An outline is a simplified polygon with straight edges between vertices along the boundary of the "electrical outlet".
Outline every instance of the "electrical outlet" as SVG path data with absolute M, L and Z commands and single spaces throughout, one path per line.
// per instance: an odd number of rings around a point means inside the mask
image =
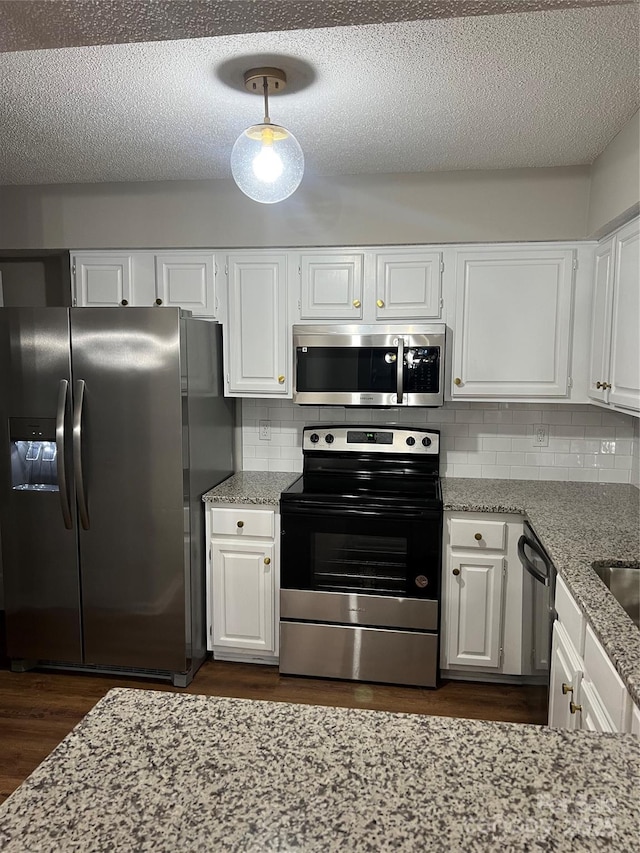
M 543 424 L 534 425 L 534 436 L 533 445 L 536 447 L 547 447 L 549 444 L 549 433 L 548 426 Z
M 266 420 L 259 420 L 259 439 L 269 441 L 271 440 L 271 426 L 270 421 Z

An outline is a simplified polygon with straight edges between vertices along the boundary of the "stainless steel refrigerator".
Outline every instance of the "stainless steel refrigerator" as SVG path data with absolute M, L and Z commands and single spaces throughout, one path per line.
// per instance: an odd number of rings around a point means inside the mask
M 188 684 L 206 654 L 204 587 L 204 534 L 202 493 L 233 472 L 233 403 L 222 394 L 221 329 L 216 323 L 195 319 L 176 308 L 0 308 L 0 521 L 8 656 L 15 671 L 44 664 L 104 671 L 126 671 L 168 678 L 179 686 Z

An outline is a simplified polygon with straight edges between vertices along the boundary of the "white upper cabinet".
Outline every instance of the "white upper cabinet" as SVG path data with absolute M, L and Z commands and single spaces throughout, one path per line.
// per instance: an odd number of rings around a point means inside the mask
M 362 299 L 363 281 L 363 254 L 324 253 L 320 254 L 301 253 L 299 268 L 301 284 L 300 299 L 300 319 L 338 319 L 356 321 L 361 320 L 363 315 Z
M 389 248 L 385 251 L 376 249 L 335 251 L 327 249 L 320 252 L 300 252 L 298 264 L 300 283 L 300 293 L 298 301 L 298 320 L 342 321 L 371 323 L 402 320 L 415 321 L 438 319 L 441 315 L 442 258 L 440 251 L 421 251 Z
M 258 252 L 229 255 L 227 263 L 228 291 L 228 317 L 223 338 L 225 349 L 225 393 L 230 396 L 268 397 L 273 396 L 291 397 L 292 342 L 287 309 L 287 256 Z
M 439 318 L 441 313 L 441 284 L 442 260 L 440 252 L 392 252 L 375 254 L 376 274 L 376 292 L 375 307 L 377 320 L 418 320 Z
M 176 307 L 192 311 L 193 315 L 214 319 L 217 312 L 217 295 L 215 291 L 215 256 L 210 252 L 194 252 L 190 250 L 175 250 L 167 253 L 150 250 L 142 250 L 127 253 L 115 251 L 90 251 L 71 254 L 72 278 L 74 289 L 74 304 L 80 307 L 136 306 L 143 307 L 154 305 Z
M 131 304 L 132 262 L 131 256 L 107 253 L 103 255 L 85 254 L 72 255 L 72 277 L 74 285 L 74 301 L 76 305 L 88 307 L 112 307 Z
M 216 267 L 214 254 L 208 253 L 175 252 L 155 255 L 156 287 L 156 304 L 160 305 L 178 307 L 192 311 L 195 316 L 215 317 L 216 310 L 215 277 Z
M 640 296 L 640 219 L 634 219 L 598 246 L 592 313 L 589 397 L 595 401 L 626 411 L 640 412 L 640 345 L 639 340 Z
M 574 251 L 560 248 L 543 249 L 524 245 L 511 250 L 500 250 L 496 246 L 456 252 L 456 301 L 451 393 L 453 398 L 509 398 L 564 397 L 568 396 L 573 284 Z
M 594 281 L 592 311 L 589 386 L 588 395 L 593 400 L 605 402 L 607 394 L 606 380 L 609 376 L 610 342 L 614 257 L 613 252 L 614 238 L 610 237 L 600 243 L 595 253 L 594 266 Z

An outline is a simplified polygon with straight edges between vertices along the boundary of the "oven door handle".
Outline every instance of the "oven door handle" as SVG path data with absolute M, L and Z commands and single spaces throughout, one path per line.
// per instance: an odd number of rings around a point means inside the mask
M 396 359 L 397 375 L 397 403 L 399 404 L 403 403 L 403 396 L 404 392 L 403 387 L 404 350 L 405 341 L 403 337 L 397 337 L 397 355 Z
M 438 509 L 398 509 L 386 507 L 374 508 L 358 508 L 339 506 L 328 506 L 324 503 L 306 502 L 300 506 L 289 505 L 281 507 L 281 515 L 283 522 L 287 516 L 315 518 L 327 518 L 348 517 L 368 519 L 374 518 L 411 521 L 427 519 L 440 514 Z
M 549 587 L 550 581 L 549 577 L 541 573 L 538 569 L 529 559 L 526 555 L 524 549 L 526 544 L 546 563 L 542 554 L 537 549 L 534 542 L 528 538 L 523 534 L 519 539 L 517 545 L 517 550 L 519 558 L 525 570 L 535 578 L 539 582 Z

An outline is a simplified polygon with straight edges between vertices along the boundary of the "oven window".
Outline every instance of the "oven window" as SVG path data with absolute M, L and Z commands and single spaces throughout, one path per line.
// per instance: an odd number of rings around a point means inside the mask
M 369 535 L 348 535 L 344 533 L 315 533 L 313 539 L 315 589 L 322 591 L 331 591 L 401 595 L 405 593 L 408 568 L 408 543 L 406 538 Z
M 305 352 L 303 347 L 297 347 L 297 375 L 296 380 L 297 390 L 303 392 L 369 392 L 392 393 L 396 391 L 397 386 L 396 347 L 311 347 Z

